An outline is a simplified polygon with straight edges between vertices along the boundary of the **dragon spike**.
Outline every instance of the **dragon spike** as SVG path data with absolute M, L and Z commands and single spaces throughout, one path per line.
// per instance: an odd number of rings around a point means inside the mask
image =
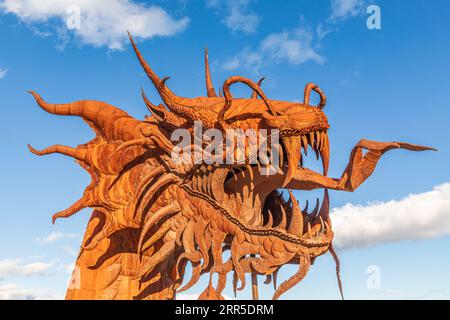
M 166 87 L 164 83 L 159 77 L 150 67 L 143 57 L 136 45 L 130 33 L 128 31 L 128 35 L 136 55 L 140 63 L 147 75 L 154 85 L 163 99 L 163 100 L 174 97 L 176 98 L 176 96 Z
M 292 203 L 292 212 L 291 219 L 288 230 L 289 233 L 295 235 L 299 236 L 302 234 L 304 222 L 303 221 L 303 214 L 301 210 L 297 200 L 291 190 L 288 190 L 290 196 L 290 200 Z
M 129 38 L 134 50 L 137 57 L 141 65 L 149 78 L 152 82 L 164 102 L 169 109 L 179 116 L 192 121 L 198 120 L 202 120 L 205 124 L 209 124 L 205 117 L 202 117 L 202 113 L 195 109 L 196 104 L 191 103 L 189 99 L 179 97 L 172 92 L 166 85 L 165 83 L 168 79 L 168 77 L 161 79 L 159 77 L 150 67 L 143 57 L 136 45 L 130 33 L 128 31 Z
M 254 89 L 251 96 L 251 99 L 257 99 L 257 93 Z M 265 77 L 262 77 L 262 78 L 258 80 L 257 85 L 260 86 L 261 86 L 262 83 L 265 79 Z
M 28 148 L 30 152 L 36 155 L 41 156 L 56 153 L 62 154 L 73 158 L 82 161 L 86 161 L 86 158 L 87 150 L 82 148 L 72 148 L 67 146 L 59 145 L 54 145 L 45 149 L 40 151 L 35 149 L 29 144 L 28 143 Z
M 111 123 L 115 123 L 116 120 L 120 118 L 127 118 L 132 119 L 127 113 L 109 104 L 103 102 L 91 100 L 83 100 L 65 104 L 51 104 L 44 101 L 40 95 L 33 91 L 29 91 L 33 96 L 40 107 L 47 112 L 55 115 L 76 116 L 80 117 L 92 127 L 97 135 L 101 135 L 109 139 L 114 139 L 114 130 L 110 130 L 111 126 Z
M 145 94 L 145 93 L 142 87 L 141 90 L 141 92 L 142 96 L 147 108 L 155 118 L 158 122 L 160 122 L 164 121 L 164 113 L 161 107 L 159 106 L 157 106 L 150 102 Z
M 207 96 L 210 97 L 217 97 L 215 90 L 212 83 L 210 71 L 209 60 L 208 54 L 208 50 L 209 49 L 205 48 L 205 72 L 206 84 Z

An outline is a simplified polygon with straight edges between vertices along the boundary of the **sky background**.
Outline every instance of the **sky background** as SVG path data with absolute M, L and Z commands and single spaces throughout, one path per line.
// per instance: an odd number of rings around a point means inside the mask
M 85 210 L 70 218 L 51 225 L 51 214 L 68 207 L 79 198 L 89 182 L 88 174 L 69 158 L 57 155 L 38 158 L 29 153 L 26 144 L 41 148 L 57 143 L 74 146 L 87 142 L 93 137 L 92 130 L 78 118 L 58 117 L 46 113 L 37 106 L 26 90 L 34 89 L 50 102 L 64 103 L 82 99 L 104 100 L 142 120 L 147 111 L 140 95 L 142 86 L 155 104 L 159 99 L 140 67 L 126 39 L 126 29 L 137 38 L 141 50 L 156 72 L 162 76 L 171 76 L 170 87 L 177 94 L 190 97 L 204 95 L 203 49 L 208 46 L 214 84 L 217 88 L 228 76 L 241 75 L 255 79 L 266 76 L 263 88 L 267 96 L 273 99 L 300 101 L 305 83 L 318 83 L 329 99 L 325 110 L 330 122 L 331 163 L 330 176 L 339 177 L 345 168 L 351 150 L 360 138 L 384 141 L 402 141 L 436 147 L 440 152 L 415 153 L 395 150 L 383 157 L 373 176 L 354 193 L 331 192 L 337 246 L 342 264 L 342 276 L 346 298 L 352 299 L 450 299 L 450 186 L 449 159 L 450 75 L 450 2 L 446 0 L 384 1 L 343 0 L 296 1 L 232 0 L 177 0 L 145 1 L 119 0 L 0 0 L 0 106 L 2 114 L 1 134 L 3 138 L 0 171 L 3 182 L 0 186 L 2 208 L 0 212 L 0 299 L 63 298 L 90 211 Z M 305 280 L 281 297 L 287 299 L 339 299 L 334 264 L 329 254 L 317 260 Z M 367 6 L 377 4 L 381 10 L 381 30 L 367 29 Z M 80 29 L 69 29 L 66 23 L 76 8 L 81 8 Z M 182 297 L 190 298 L 203 291 L 207 282 L 203 279 Z M 273 292 L 272 286 L 260 285 L 261 298 L 270 298 Z M 280 273 L 279 284 L 296 270 L 285 266 Z M 296 193 L 300 202 L 316 200 L 313 194 Z M 245 88 L 236 86 L 232 92 L 237 96 L 250 94 Z M 237 297 L 246 299 L 251 297 L 249 284 Z M 232 298 L 231 287 L 223 292 Z

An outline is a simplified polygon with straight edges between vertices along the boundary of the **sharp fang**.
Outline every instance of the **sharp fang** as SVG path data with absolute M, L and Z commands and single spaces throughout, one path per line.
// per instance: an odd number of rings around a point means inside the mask
M 278 227 L 284 230 L 286 229 L 286 213 L 284 208 L 281 204 L 280 206 L 281 208 L 281 214 L 282 214 L 280 223 Z
M 233 175 L 234 181 L 237 181 L 238 179 L 238 178 L 233 168 L 232 171 L 231 171 Z
M 291 220 L 289 226 L 288 232 L 291 234 L 296 235 L 301 235 L 303 231 L 304 222 L 303 221 L 303 214 L 297 201 L 291 190 L 288 190 L 290 196 L 290 200 L 292 204 L 292 213 Z
M 281 144 L 278 146 L 279 154 L 279 158 L 280 160 L 279 167 L 282 168 L 284 164 L 284 155 L 283 150 Z
M 266 225 L 265 226 L 270 228 L 271 227 L 273 226 L 273 218 L 272 214 L 270 210 L 268 210 L 268 221 Z
M 251 165 L 247 164 L 246 167 L 246 168 L 250 175 L 250 181 L 253 181 L 254 176 L 253 171 Z
M 285 149 L 287 157 L 288 168 L 287 173 L 285 179 L 283 183 L 283 188 L 290 182 L 296 171 L 298 167 L 299 162 L 301 158 L 301 138 L 298 136 L 294 136 L 292 137 L 283 137 L 282 139 Z
M 318 150 L 320 150 L 321 142 L 322 138 L 321 136 L 321 132 L 319 131 L 317 131 L 316 134 L 316 145 Z
M 309 134 L 310 140 L 310 144 L 313 149 L 314 149 L 315 140 L 315 136 L 314 132 L 310 132 Z
M 323 142 L 320 151 L 321 159 L 322 157 L 323 170 L 325 177 L 328 173 L 329 163 L 329 144 L 328 137 L 327 133 L 324 133 L 323 136 Z
M 325 226 L 325 233 L 327 233 L 330 229 L 331 231 L 330 227 L 330 224 L 326 221 L 324 222 Z
M 320 221 L 321 225 L 320 234 L 324 232 L 324 222 L 321 216 L 319 216 Z
M 302 139 L 302 144 L 304 149 L 305 155 L 306 157 L 307 155 L 308 145 L 308 141 L 306 135 L 304 135 L 300 138 Z
M 304 210 L 303 208 L 303 212 L 305 212 L 305 214 L 308 214 L 309 201 L 307 200 L 306 199 L 306 204 Z
M 307 225 L 308 235 L 310 237 L 312 237 L 312 234 L 311 225 L 309 221 Z
M 319 200 L 317 197 L 316 201 L 316 205 L 314 209 L 311 213 L 311 215 L 312 219 L 316 218 L 317 215 L 319 211 Z
M 329 218 L 329 194 L 327 189 L 325 189 L 324 196 L 319 214 L 320 217 L 325 219 Z

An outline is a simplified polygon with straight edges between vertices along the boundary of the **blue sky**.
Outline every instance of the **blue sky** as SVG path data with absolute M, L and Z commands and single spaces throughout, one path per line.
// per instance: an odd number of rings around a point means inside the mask
M 438 153 L 414 153 L 394 151 L 383 158 L 374 175 L 354 194 L 331 192 L 341 243 L 342 277 L 347 298 L 356 299 L 450 298 L 450 279 L 447 273 L 450 267 L 450 213 L 449 170 L 450 62 L 450 21 L 446 15 L 450 8 L 447 0 L 424 1 L 300 0 L 279 2 L 258 0 L 108 1 L 2 0 L 0 4 L 0 103 L 3 121 L 0 129 L 3 137 L 0 193 L 2 201 L 0 232 L 0 298 L 56 298 L 64 296 L 65 288 L 89 215 L 86 209 L 70 219 L 51 224 L 50 215 L 67 207 L 79 198 L 90 178 L 72 159 L 56 156 L 38 158 L 27 152 L 26 143 L 40 148 L 57 143 L 75 146 L 93 138 L 91 130 L 80 119 L 52 116 L 40 110 L 26 90 L 34 89 L 50 102 L 68 102 L 81 99 L 94 99 L 108 102 L 141 119 L 147 111 L 138 91 L 144 87 L 152 101 L 159 102 L 158 97 L 138 65 L 127 41 L 125 30 L 130 30 L 139 41 L 139 47 L 160 76 L 171 76 L 170 85 L 177 94 L 188 96 L 204 96 L 203 49 L 209 48 L 214 85 L 218 87 L 229 76 L 237 74 L 255 79 L 266 76 L 263 88 L 270 99 L 301 100 L 304 84 L 311 81 L 319 84 L 328 96 L 327 114 L 331 123 L 330 136 L 332 149 L 330 175 L 339 177 L 345 167 L 352 147 L 362 138 L 384 141 L 402 141 L 432 146 L 439 149 Z M 291 299 L 339 299 L 332 259 L 327 255 L 317 260 L 304 282 L 282 297 Z M 381 8 L 381 30 L 368 30 L 366 9 L 372 3 Z M 67 6 L 78 3 L 81 10 L 80 29 L 67 30 Z M 367 286 L 369 265 L 380 271 L 380 288 L 372 289 Z M 362 206 L 362 229 L 357 233 L 350 219 Z M 273 288 L 261 285 L 261 296 L 271 298 Z M 202 281 L 187 294 L 201 293 L 206 283 Z M 282 269 L 281 281 L 294 272 L 289 266 Z M 397 214 L 404 218 L 399 225 L 392 224 Z M 239 297 L 250 298 L 249 287 Z M 244 95 L 249 92 L 239 88 L 233 92 Z M 228 287 L 224 293 L 233 296 Z

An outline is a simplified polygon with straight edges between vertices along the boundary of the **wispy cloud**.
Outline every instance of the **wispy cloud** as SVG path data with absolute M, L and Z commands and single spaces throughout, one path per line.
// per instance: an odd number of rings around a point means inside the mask
M 306 28 L 300 27 L 292 30 L 286 30 L 282 32 L 269 34 L 260 42 L 258 48 L 252 51 L 249 47 L 245 48 L 235 56 L 227 60 L 223 64 L 223 68 L 227 70 L 232 70 L 240 68 L 246 68 L 256 73 L 266 63 L 273 62 L 277 63 L 286 62 L 292 65 L 299 65 L 309 61 L 320 63 L 324 63 L 324 58 L 317 52 L 313 43 L 314 37 L 314 33 Z
M 63 299 L 63 296 L 51 290 L 47 289 L 39 289 L 25 288 L 21 287 L 16 284 L 8 283 L 10 284 L 0 284 L 0 300 L 54 300 Z
M 0 260 L 0 280 L 8 278 L 17 277 L 27 277 L 45 274 L 51 268 L 54 266 L 53 263 L 35 262 L 30 263 L 26 263 L 21 259 L 7 259 L 3 260 Z
M 332 0 L 331 5 L 332 12 L 330 18 L 332 20 L 343 19 L 356 16 L 360 14 L 365 2 L 364 0 Z
M 260 17 L 256 14 L 249 8 L 250 4 L 254 0 L 205 0 L 206 6 L 215 10 L 217 15 L 224 16 L 222 21 L 228 28 L 234 32 L 242 32 L 246 34 L 250 34 L 256 31 L 260 21 Z
M 6 75 L 8 71 L 8 69 L 0 68 L 0 79 L 4 78 Z
M 130 0 L 45 0 L 0 0 L 0 12 L 7 14 L 14 14 L 23 22 L 39 33 L 48 35 L 48 32 L 37 29 L 37 26 L 49 27 L 63 42 L 67 42 L 72 33 L 81 43 L 99 47 L 105 46 L 112 50 L 123 50 L 126 39 L 126 31 L 128 30 L 136 37 L 146 39 L 158 36 L 170 36 L 183 31 L 189 23 L 189 18 L 185 17 L 178 19 L 172 18 L 162 7 L 146 5 Z M 79 11 L 79 29 L 75 22 Z M 70 31 L 67 25 L 71 26 Z
M 44 245 L 56 242 L 56 241 L 64 239 L 76 238 L 80 236 L 79 235 L 75 233 L 64 233 L 60 231 L 54 231 L 56 232 L 51 232 L 51 233 L 42 238 L 36 238 L 36 241 Z
M 450 182 L 435 187 L 432 191 L 419 194 L 414 194 L 397 201 L 393 200 L 386 202 L 374 203 L 362 206 L 347 204 L 342 207 L 332 210 L 332 219 L 335 232 L 335 245 L 342 248 L 353 248 L 373 246 L 378 244 L 402 241 L 434 238 L 450 234 Z
M 297 29 L 280 33 L 271 34 L 264 39 L 261 44 L 261 50 L 267 54 L 272 59 L 279 61 L 284 60 L 294 65 L 298 65 L 310 60 L 318 63 L 322 63 L 323 59 L 315 50 L 312 45 L 313 38 L 313 34 L 305 28 L 297 28 Z

